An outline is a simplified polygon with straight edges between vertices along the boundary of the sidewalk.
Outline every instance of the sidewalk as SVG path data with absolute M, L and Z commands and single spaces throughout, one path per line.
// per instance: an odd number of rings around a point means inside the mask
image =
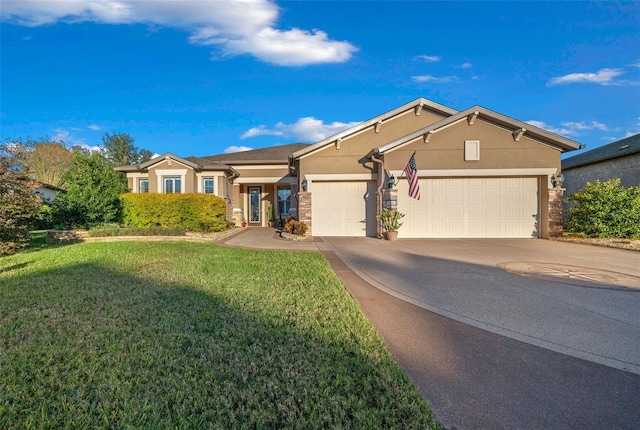
M 216 241 L 219 245 L 242 248 L 253 249 L 293 250 L 298 251 L 308 251 L 319 252 L 319 248 L 313 240 L 296 241 L 280 238 L 279 229 L 267 227 L 246 227 L 240 232 Z

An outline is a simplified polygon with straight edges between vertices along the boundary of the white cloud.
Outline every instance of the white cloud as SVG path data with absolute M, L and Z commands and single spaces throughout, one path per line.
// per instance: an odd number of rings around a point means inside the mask
M 93 124 L 89 125 L 88 124 L 87 128 L 95 131 L 100 131 L 102 128 L 100 126 Z
M 222 153 L 227 154 L 241 152 L 253 150 L 255 148 L 253 148 L 246 146 L 228 146 Z
M 414 58 L 424 60 L 428 62 L 440 62 L 442 59 L 442 57 L 440 56 L 420 55 L 419 55 Z
M 568 128 L 559 128 L 549 125 L 541 121 L 531 120 L 525 122 L 534 126 L 556 134 L 568 136 L 574 135 L 577 133 L 573 130 Z
M 97 145 L 91 146 L 87 144 L 86 139 L 77 137 L 69 131 L 64 129 L 59 128 L 54 130 L 55 134 L 51 136 L 51 140 L 57 142 L 63 142 L 70 146 L 78 146 L 89 150 L 93 152 L 101 150 L 101 147 Z
M 592 121 L 589 123 L 583 121 L 581 122 L 566 122 L 560 123 L 565 127 L 578 130 L 591 130 L 595 129 L 603 131 L 609 131 L 609 129 L 606 125 L 601 123 L 597 121 Z
M 261 126 L 251 128 L 247 131 L 241 135 L 241 139 L 244 139 L 253 137 L 269 135 L 280 136 L 284 136 L 284 132 L 276 130 L 268 129 L 263 125 L 259 125 Z
M 441 83 L 445 83 L 456 82 L 460 79 L 456 76 L 447 76 L 437 77 L 430 75 L 421 75 L 419 76 L 412 76 L 412 80 L 419 82 L 427 82 L 440 84 Z
M 472 67 L 472 63 L 470 62 L 466 62 L 460 65 L 460 67 L 464 69 L 467 69 Z
M 263 61 L 277 65 L 290 66 L 346 62 L 358 49 L 348 42 L 331 40 L 325 32 L 316 29 L 309 31 L 294 28 L 282 30 L 275 27 L 279 14 L 278 6 L 267 0 L 163 1 L 109 0 L 23 1 L 4 0 L 2 11 L 2 21 L 32 27 L 59 22 L 74 23 L 87 21 L 106 24 L 125 24 L 142 23 L 179 28 L 190 32 L 189 41 L 194 44 L 216 46 L 224 57 L 249 54 Z
M 252 128 L 246 132 L 240 137 L 243 139 L 264 135 L 271 135 L 297 139 L 315 142 L 359 124 L 359 122 L 334 122 L 326 124 L 321 120 L 311 117 L 302 117 L 294 124 L 277 123 L 273 128 L 269 129 L 263 125 Z
M 625 73 L 620 69 L 603 69 L 595 73 L 575 73 L 553 78 L 549 81 L 548 86 L 559 85 L 578 83 L 593 83 L 603 85 L 611 85 L 615 83 L 614 79 Z

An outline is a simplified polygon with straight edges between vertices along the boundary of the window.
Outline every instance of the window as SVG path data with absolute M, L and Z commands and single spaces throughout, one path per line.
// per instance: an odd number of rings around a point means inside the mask
M 181 178 L 179 177 L 164 177 L 164 193 L 168 194 L 177 193 L 181 193 Z
M 470 140 L 465 142 L 465 161 L 479 161 L 479 148 L 480 142 L 477 140 Z
M 277 193 L 277 197 L 278 201 L 277 204 L 278 210 L 278 214 L 281 218 L 289 214 L 291 202 L 291 187 L 278 187 Z
M 203 178 L 203 193 L 208 194 L 214 194 L 215 190 L 214 189 L 214 178 Z
M 146 178 L 140 178 L 142 179 L 138 179 L 138 192 L 141 193 L 148 193 L 149 191 L 149 180 Z

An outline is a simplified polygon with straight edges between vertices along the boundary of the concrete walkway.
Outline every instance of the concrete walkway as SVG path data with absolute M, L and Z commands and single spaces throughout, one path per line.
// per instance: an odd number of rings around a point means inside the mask
M 448 428 L 466 429 L 609 428 L 640 428 L 640 253 L 542 240 L 406 240 L 390 242 L 367 238 L 322 238 L 312 242 L 291 242 L 278 239 L 273 229 L 251 229 L 226 241 L 227 245 L 259 248 L 321 251 L 384 340 L 391 352 L 430 404 L 440 422 Z

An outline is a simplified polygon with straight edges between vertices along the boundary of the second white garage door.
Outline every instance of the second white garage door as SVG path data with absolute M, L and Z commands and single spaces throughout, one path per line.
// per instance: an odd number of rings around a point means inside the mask
M 312 185 L 312 236 L 375 236 L 375 200 L 375 183 L 371 181 L 323 182 L 314 181 Z
M 538 236 L 537 222 L 538 218 L 538 180 L 534 178 L 448 178 L 444 179 L 420 179 L 421 201 L 408 197 L 408 185 L 405 179 L 398 184 L 398 211 L 405 213 L 404 223 L 399 232 L 400 238 L 530 238 Z

